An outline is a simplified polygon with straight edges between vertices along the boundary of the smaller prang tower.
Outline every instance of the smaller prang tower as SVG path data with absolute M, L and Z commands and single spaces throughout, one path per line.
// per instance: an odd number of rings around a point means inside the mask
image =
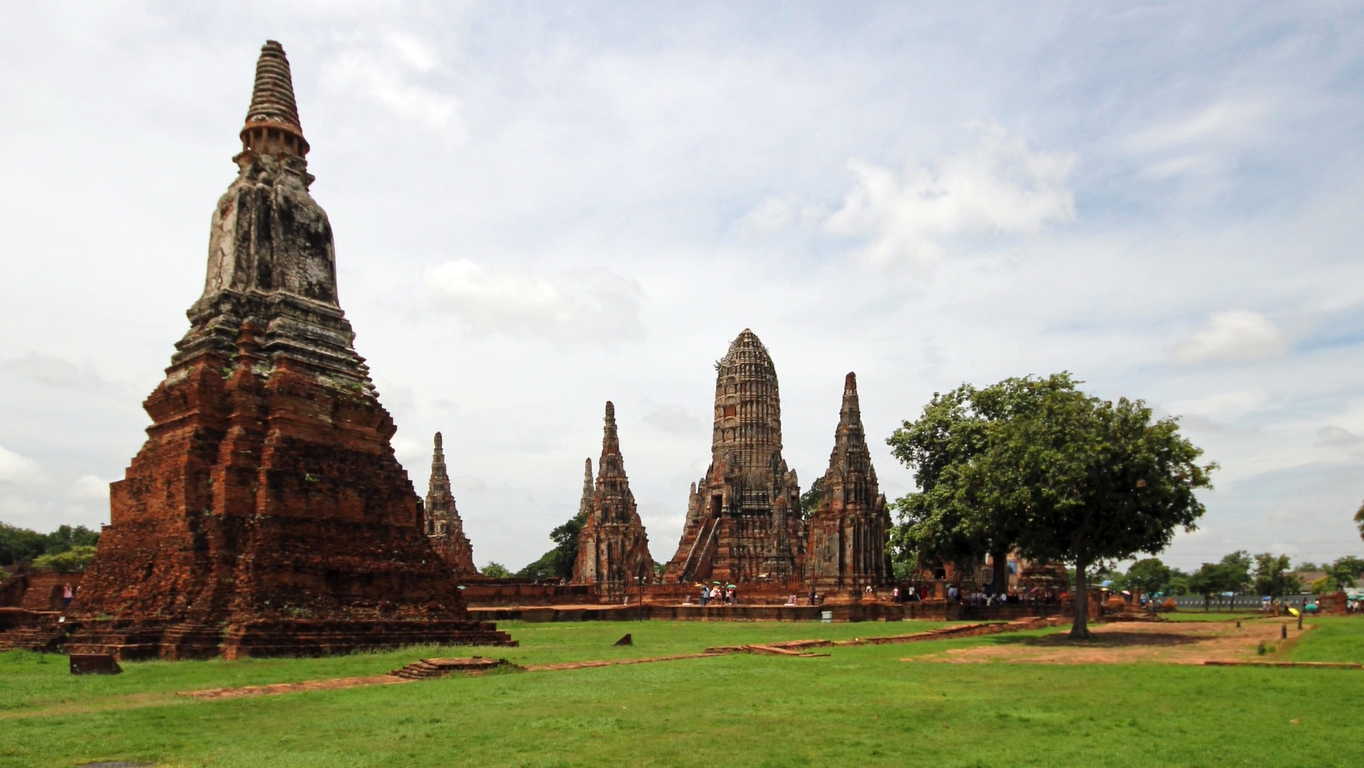
M 874 589 L 887 585 L 892 574 L 887 547 L 891 523 L 884 495 L 880 493 L 862 425 L 855 373 L 846 376 L 839 421 L 828 468 L 822 480 L 819 506 L 809 520 L 809 543 L 806 556 L 806 575 L 810 586 L 824 593 L 846 592 L 854 598 L 869 585 Z
M 774 364 L 762 342 L 747 328 L 733 341 L 717 368 L 711 463 L 704 477 L 691 488 L 684 531 L 679 546 L 664 575 L 665 584 L 718 580 L 726 582 L 784 584 L 801 577 L 805 552 L 805 529 L 800 513 L 798 478 L 782 458 L 780 399 Z
M 462 522 L 452 492 L 443 451 L 442 435 L 438 431 L 434 437 L 434 449 L 427 495 L 424 504 L 426 533 L 433 547 L 455 571 L 458 576 L 477 576 L 478 572 L 474 562 L 471 543 L 463 530 Z
M 587 462 L 587 476 L 581 507 L 587 512 L 584 526 L 580 534 L 577 558 L 574 565 L 572 583 L 594 585 L 603 602 L 617 602 L 633 588 L 652 582 L 654 569 L 646 532 L 639 516 L 623 463 L 613 405 L 609 400 L 605 407 L 603 443 L 595 485 L 591 484 L 591 462 Z

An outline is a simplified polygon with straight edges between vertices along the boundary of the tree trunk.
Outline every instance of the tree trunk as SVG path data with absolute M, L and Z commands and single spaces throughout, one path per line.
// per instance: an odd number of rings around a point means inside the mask
M 1002 547 L 998 550 L 991 553 L 993 568 L 993 590 L 995 595 L 1000 596 L 1007 594 L 1008 590 L 1008 576 L 1007 551 Z
M 1088 612 L 1087 585 L 1087 569 L 1088 563 L 1082 560 L 1077 560 L 1076 569 L 1075 611 L 1072 629 L 1070 633 L 1070 638 L 1086 638 L 1090 636 L 1087 628 Z

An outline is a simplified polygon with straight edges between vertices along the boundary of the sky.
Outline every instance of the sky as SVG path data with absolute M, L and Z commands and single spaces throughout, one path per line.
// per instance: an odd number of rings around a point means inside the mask
M 680 537 L 689 487 L 707 468 L 715 362 L 744 327 L 760 336 L 774 359 L 781 386 L 785 458 L 806 486 L 828 466 L 845 373 L 855 370 L 880 487 L 892 499 L 914 490 L 914 476 L 881 442 L 940 390 L 1068 370 L 1098 397 L 1143 399 L 1219 464 L 1197 532 L 1179 534 L 1162 559 L 1188 569 L 1240 548 L 1318 562 L 1364 552 L 1352 520 L 1364 490 L 1364 3 L 701 3 L 73 2 L 12 4 L 0 29 L 0 266 L 0 521 L 38 529 L 108 522 L 108 490 L 145 440 L 142 401 L 159 382 L 203 284 L 210 213 L 230 182 L 260 44 L 279 39 L 290 58 L 315 195 L 335 229 L 340 297 L 383 402 L 399 426 L 392 443 L 419 494 L 426 491 L 433 432 L 442 431 L 454 490 L 476 560 L 520 568 L 551 547 L 547 532 L 577 512 L 584 459 L 600 454 L 603 402 L 615 402 L 625 463 L 656 560 L 670 559 Z

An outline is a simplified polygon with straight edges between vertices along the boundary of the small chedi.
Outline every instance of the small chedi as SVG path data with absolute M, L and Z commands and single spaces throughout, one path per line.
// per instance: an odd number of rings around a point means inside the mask
M 718 580 L 741 583 L 785 583 L 802 577 L 805 553 L 805 528 L 800 516 L 798 479 L 783 459 L 778 381 L 772 359 L 754 332 L 746 329 L 735 339 L 718 365 L 711 464 L 703 478 L 692 486 L 683 535 L 677 551 L 665 570 L 664 580 L 669 583 Z
M 584 526 L 579 536 L 577 556 L 571 583 L 593 585 L 602 601 L 617 602 L 633 587 L 652 581 L 654 565 L 648 546 L 648 538 L 637 511 L 635 499 L 630 489 L 621 452 L 613 404 L 608 401 L 605 407 L 603 442 L 595 485 L 591 481 L 591 461 L 587 459 L 584 495 L 580 508 L 586 513 Z
M 121 480 L 111 485 L 111 517 L 71 612 L 80 625 L 67 647 L 74 653 L 112 653 L 122 658 L 311 654 L 420 643 L 509 643 L 492 624 L 470 620 L 451 568 L 430 546 L 421 528 L 418 496 L 390 446 L 395 424 L 380 403 L 363 360 L 353 348 L 354 334 L 338 303 L 332 231 L 327 216 L 309 194 L 308 146 L 299 123 L 288 62 L 280 45 L 270 40 L 262 47 L 235 180 L 219 201 L 212 218 L 205 290 L 188 312 L 191 324 L 161 382 L 143 404 L 152 419 L 146 442 Z
M 460 576 L 478 575 L 478 571 L 474 563 L 471 544 L 463 530 L 462 523 L 451 488 L 443 451 L 442 435 L 438 431 L 434 437 L 434 447 L 430 478 L 424 504 L 426 534 L 433 547 Z
M 884 495 L 880 493 L 861 421 L 855 373 L 847 373 L 839 420 L 829 466 L 821 482 L 818 507 L 808 520 L 809 542 L 806 554 L 806 576 L 809 586 L 821 592 L 859 592 L 869 586 L 875 589 L 888 584 L 892 574 L 887 546 L 891 523 Z

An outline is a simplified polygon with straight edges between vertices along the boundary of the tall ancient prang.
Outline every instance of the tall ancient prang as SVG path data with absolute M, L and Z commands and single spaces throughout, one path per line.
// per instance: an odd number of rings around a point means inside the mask
M 437 432 L 434 438 L 434 447 L 431 471 L 424 507 L 426 533 L 433 547 L 460 576 L 479 575 L 474 561 L 471 544 L 463 530 L 462 523 L 451 488 L 443 451 L 442 434 Z
M 806 573 L 809 585 L 823 592 L 859 592 L 868 586 L 880 587 L 890 582 L 891 569 L 887 546 L 891 523 L 884 495 L 880 493 L 861 421 L 855 373 L 847 373 L 838 426 L 828 468 L 821 482 L 819 506 L 808 521 L 809 543 L 806 555 Z
M 768 353 L 753 331 L 746 329 L 735 339 L 718 365 L 711 463 L 704 477 L 692 487 L 682 540 L 663 577 L 668 584 L 699 580 L 782 583 L 802 575 L 805 550 L 805 529 L 799 513 L 799 487 L 795 471 L 789 470 L 781 454 L 782 445 L 779 392 L 775 368 Z
M 647 535 L 641 521 L 623 464 L 613 404 L 608 401 L 605 407 L 603 443 L 595 486 L 590 483 L 591 462 L 587 462 L 588 478 L 583 501 L 587 511 L 584 527 L 580 533 L 572 583 L 594 585 L 603 601 L 616 602 L 632 587 L 653 580 L 653 561 L 649 552 Z
M 389 442 L 397 427 L 379 401 L 338 300 L 332 231 L 326 214 L 309 194 L 308 151 L 295 104 L 288 61 L 280 44 L 270 40 L 262 48 L 236 165 L 239 173 L 212 213 L 205 291 L 187 313 L 191 323 L 160 383 L 143 404 L 153 421 L 146 442 L 110 495 L 111 517 L 72 611 L 81 628 L 68 646 L 73 652 L 109 652 L 124 658 L 314 654 L 421 643 L 508 643 L 510 639 L 491 625 L 470 620 L 449 565 L 433 551 L 421 529 L 418 499 Z

